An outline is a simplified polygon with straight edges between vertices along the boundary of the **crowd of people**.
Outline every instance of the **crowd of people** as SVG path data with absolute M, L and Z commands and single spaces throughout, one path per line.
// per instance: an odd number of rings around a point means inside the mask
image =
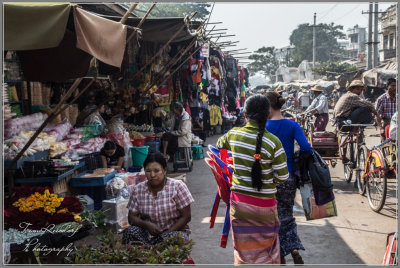
M 230 203 L 230 215 L 235 264 L 286 264 L 286 256 L 291 255 L 295 264 L 305 264 L 299 251 L 305 249 L 297 233 L 297 227 L 293 211 L 296 192 L 296 183 L 293 176 L 293 167 L 294 143 L 297 142 L 305 158 L 312 153 L 312 149 L 298 123 L 283 117 L 282 108 L 287 100 L 278 92 L 272 91 L 263 95 L 259 94 L 249 97 L 244 105 L 245 126 L 235 127 L 219 138 L 216 145 L 232 152 L 234 170 L 232 180 Z M 128 206 L 129 212 L 129 222 L 132 226 L 124 232 L 123 238 L 125 243 L 137 241 L 147 244 L 157 243 L 170 236 L 180 236 L 189 241 L 190 230 L 188 224 L 191 218 L 190 206 L 194 201 L 187 186 L 182 182 L 170 179 L 166 176 L 167 170 L 167 155 L 172 153 L 173 149 L 188 141 L 185 135 L 193 130 L 190 117 L 179 103 L 173 105 L 174 116 L 171 125 L 171 130 L 162 137 L 163 145 L 162 153 L 158 152 L 148 156 L 144 164 L 145 173 L 148 180 L 134 186 Z M 352 81 L 343 95 L 338 99 L 332 114 L 340 127 L 347 119 L 354 123 L 370 123 L 375 119 L 381 131 L 385 129 L 391 139 L 396 139 L 397 123 L 396 80 L 390 79 L 387 86 L 387 92 L 378 98 L 375 105 L 359 96 L 366 86 L 359 80 Z M 306 110 L 316 115 L 315 131 L 324 131 L 329 120 L 327 100 L 321 87 L 316 86 L 312 88 L 315 98 Z M 107 156 L 115 155 L 119 149 L 108 143 L 103 153 Z M 196 117 L 193 131 L 201 131 L 201 122 Z

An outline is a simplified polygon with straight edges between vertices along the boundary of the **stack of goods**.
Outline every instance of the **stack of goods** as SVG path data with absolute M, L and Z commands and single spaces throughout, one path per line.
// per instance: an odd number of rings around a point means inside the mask
M 88 177 L 88 178 L 99 177 L 104 177 L 108 174 L 114 171 L 114 169 L 112 168 L 101 168 L 94 170 L 93 173 L 89 173 L 82 176 L 83 178 Z
M 47 86 L 43 84 L 41 88 L 42 92 L 42 104 L 40 105 L 50 105 L 51 103 L 51 87 L 49 86 Z
M 50 148 L 50 157 L 53 158 L 54 158 L 63 154 L 67 151 L 67 147 L 65 143 L 61 142 L 56 142 L 51 144 L 49 150 Z
M 80 157 L 81 156 L 89 154 L 96 152 L 98 152 L 103 148 L 106 141 L 106 139 L 105 138 L 95 137 L 97 138 L 92 138 L 86 141 L 76 145 L 71 145 L 68 149 L 66 156 L 67 156 L 72 159 L 76 159 Z
M 4 62 L 4 79 L 7 80 L 21 80 L 20 69 L 18 62 Z
M 116 177 L 118 177 L 122 179 L 125 183 L 127 186 L 135 185 L 148 179 L 146 177 L 144 172 L 128 172 L 126 173 L 120 173 L 116 174 Z
M 131 131 L 144 132 L 154 132 L 154 129 L 152 125 L 148 125 L 144 124 L 139 126 L 135 125 L 129 125 L 126 127 L 127 131 Z
M 72 129 L 72 125 L 68 121 L 63 123 L 55 125 L 48 125 L 44 130 L 44 132 L 48 132 L 47 133 L 56 137 L 56 141 L 59 142 L 61 141 L 69 134 L 71 129 Z
M 36 113 L 34 114 L 25 116 L 17 118 L 6 120 L 4 122 L 4 136 L 5 138 L 9 138 L 13 136 L 18 135 L 21 131 L 26 130 L 34 130 L 38 129 L 45 120 L 47 117 L 47 115 L 42 113 Z
M 11 112 L 11 106 L 10 104 L 6 104 L 3 106 L 4 118 L 5 120 L 9 119 L 16 115 L 16 114 Z M 9 92 L 7 83 L 4 83 L 3 86 L 3 100 L 5 103 L 10 101 Z
M 33 135 L 35 133 L 32 131 L 21 131 L 20 134 L 9 139 L 5 140 L 4 149 L 4 155 L 5 159 L 12 159 L 18 154 Z M 24 153 L 23 156 L 28 156 L 32 155 L 37 152 L 45 151 L 50 149 L 50 145 L 56 142 L 56 138 L 53 136 L 43 132 L 39 134 L 39 135 L 30 146 Z
M 78 145 L 81 144 L 82 133 L 81 130 L 83 129 L 73 129 L 64 139 L 63 141 L 66 145 L 68 150 L 73 149 Z
M 61 114 L 58 114 L 57 116 L 53 118 L 50 122 L 52 124 L 58 124 L 62 123 L 62 119 Z M 42 108 L 41 107 L 40 112 L 47 114 L 49 116 L 50 116 L 53 110 L 52 108 Z
M 42 85 L 42 83 L 38 82 L 30 82 L 31 92 L 31 101 L 32 105 L 42 105 L 43 103 Z

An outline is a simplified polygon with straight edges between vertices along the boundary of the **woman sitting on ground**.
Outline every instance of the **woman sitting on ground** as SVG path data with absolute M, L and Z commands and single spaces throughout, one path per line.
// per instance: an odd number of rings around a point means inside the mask
M 133 186 L 130 199 L 127 207 L 129 211 L 128 222 L 133 226 L 123 232 L 123 243 L 128 243 L 134 241 L 138 241 L 147 244 L 155 244 L 161 242 L 168 237 L 181 235 L 186 241 L 189 241 L 190 230 L 188 224 L 191 219 L 191 213 L 190 204 L 194 202 L 192 195 L 184 182 L 177 180 L 171 179 L 166 176 L 167 170 L 167 164 L 166 160 L 160 152 L 149 154 L 144 163 L 144 167 L 147 180 L 138 184 Z
M 110 168 L 121 169 L 123 165 L 124 161 L 125 152 L 124 149 L 113 141 L 107 141 L 104 146 L 101 150 L 100 155 L 101 155 L 102 163 L 103 168 Z

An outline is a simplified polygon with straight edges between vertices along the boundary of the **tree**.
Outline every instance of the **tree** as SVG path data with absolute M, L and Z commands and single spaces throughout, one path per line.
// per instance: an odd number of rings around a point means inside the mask
M 250 59 L 255 61 L 251 63 L 247 66 L 248 72 L 249 70 L 250 75 L 254 75 L 257 72 L 261 71 L 266 77 L 269 76 L 271 81 L 272 80 L 273 80 L 271 76 L 273 75 L 279 66 L 278 62 L 274 54 L 275 47 L 266 47 L 264 46 L 255 51 L 254 53 L 249 56 L 249 60 Z
M 207 3 L 157 3 L 157 4 L 150 14 L 149 17 L 178 17 L 191 16 L 196 10 L 198 13 L 194 19 L 199 20 L 205 20 L 208 16 L 210 12 L 208 8 L 212 5 Z M 143 16 L 145 14 L 152 4 L 153 3 L 140 3 L 135 10 L 134 13 L 139 16 Z
M 339 25 L 334 25 L 334 23 L 327 24 L 321 23 L 316 28 L 316 61 L 320 62 L 335 61 L 340 59 L 344 51 L 339 46 L 337 39 L 345 37 L 345 34 L 340 30 L 343 30 L 343 26 Z M 307 23 L 305 24 L 301 24 L 294 30 L 290 36 L 290 43 L 295 46 L 292 56 L 294 65 L 299 65 L 304 60 L 312 61 L 313 55 L 313 26 Z
M 358 69 L 356 66 L 345 63 L 343 64 L 339 62 L 327 61 L 329 62 L 322 63 L 320 67 L 316 68 L 312 68 L 312 70 L 321 75 L 323 75 L 327 76 L 328 80 L 331 81 L 336 80 L 336 76 L 344 73 L 349 72 L 357 71 Z

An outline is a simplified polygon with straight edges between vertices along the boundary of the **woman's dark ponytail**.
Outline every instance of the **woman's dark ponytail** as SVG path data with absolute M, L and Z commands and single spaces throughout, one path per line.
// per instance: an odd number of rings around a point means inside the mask
M 253 164 L 251 172 L 252 184 L 253 187 L 260 191 L 263 185 L 262 180 L 261 155 L 261 150 L 262 140 L 265 130 L 265 125 L 267 121 L 267 117 L 269 113 L 269 102 L 266 96 L 259 95 L 255 95 L 246 100 L 244 112 L 251 120 L 257 121 L 258 125 L 258 132 L 256 140 L 256 148 L 254 156 L 255 160 Z
M 252 182 L 252 186 L 258 190 L 259 192 L 262 187 L 263 183 L 262 182 L 262 177 L 261 160 L 256 157 L 255 161 L 252 167 L 251 174 Z M 266 121 L 267 121 L 266 116 L 265 118 L 262 122 L 262 120 L 258 121 L 259 127 L 257 136 L 256 145 L 255 156 L 258 155 L 262 156 L 261 155 L 261 151 L 262 139 L 264 134 Z

